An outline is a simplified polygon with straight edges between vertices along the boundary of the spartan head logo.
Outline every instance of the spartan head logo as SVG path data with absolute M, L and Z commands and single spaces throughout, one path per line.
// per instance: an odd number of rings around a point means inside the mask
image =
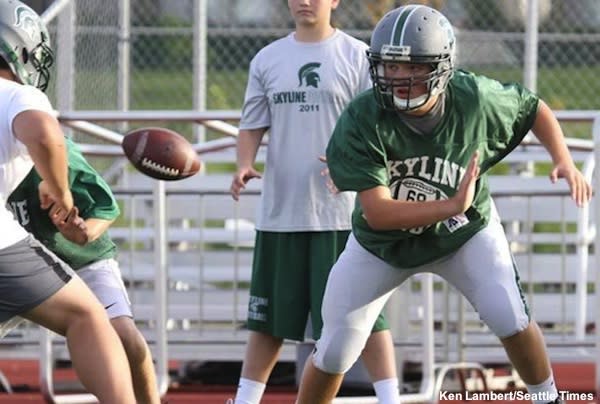
M 306 87 L 311 86 L 318 88 L 318 84 L 320 80 L 320 77 L 316 70 L 321 66 L 321 63 L 316 62 L 312 62 L 304 65 L 300 68 L 298 73 L 299 83 L 299 88 L 304 84 Z
M 36 34 L 39 30 L 39 26 L 38 17 L 32 10 L 24 6 L 20 6 L 15 9 L 15 21 L 14 26 L 20 29 L 26 33 L 33 42 L 36 38 Z

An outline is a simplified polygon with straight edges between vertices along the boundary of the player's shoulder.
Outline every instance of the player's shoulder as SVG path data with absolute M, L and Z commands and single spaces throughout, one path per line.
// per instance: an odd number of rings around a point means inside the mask
M 476 91 L 483 76 L 480 76 L 472 72 L 464 70 L 458 69 L 454 73 L 450 81 L 449 86 L 457 90 L 460 90 L 468 92 L 472 91 Z
M 350 101 L 344 109 L 339 119 L 347 123 L 351 122 L 352 125 L 360 124 L 362 126 L 370 126 L 374 123 L 381 112 L 381 109 L 375 97 L 374 92 L 371 88 L 360 93 Z
M 29 97 L 35 99 L 47 99 L 47 96 L 40 90 L 34 86 L 26 85 L 10 80 L 0 79 L 0 94 L 1 98 L 7 100 L 16 96 L 23 97 Z
M 479 103 L 484 100 L 491 89 L 496 88 L 500 88 L 503 84 L 494 79 L 465 70 L 457 70 L 450 81 L 449 86 L 449 90 L 454 94 L 456 99 L 464 100 L 468 100 L 473 103 Z
M 359 94 L 351 100 L 347 107 L 347 109 L 354 113 L 373 113 L 377 112 L 380 108 L 375 97 L 373 89 L 369 88 Z
M 450 86 L 456 90 L 454 91 L 460 91 L 466 94 L 478 95 L 479 96 L 484 96 L 488 93 L 492 93 L 504 89 L 504 88 L 513 86 L 522 87 L 521 83 L 515 82 L 511 82 L 505 83 L 493 78 L 483 75 L 477 74 L 473 72 L 462 70 L 457 70 L 454 74 L 450 82 Z
M 8 114 L 10 120 L 19 113 L 26 110 L 36 110 L 43 111 L 51 115 L 54 113 L 51 103 L 45 93 L 33 86 L 21 84 L 13 81 L 0 79 L 0 110 L 3 115 Z
M 512 111 L 512 108 L 521 105 L 524 100 L 536 100 L 538 96 L 528 90 L 521 84 L 517 82 L 501 82 L 493 78 L 466 71 L 459 70 L 454 74 L 449 86 L 449 92 L 451 95 L 452 105 L 463 110 L 469 109 L 473 109 L 485 114 L 490 114 L 505 113 L 502 111 Z

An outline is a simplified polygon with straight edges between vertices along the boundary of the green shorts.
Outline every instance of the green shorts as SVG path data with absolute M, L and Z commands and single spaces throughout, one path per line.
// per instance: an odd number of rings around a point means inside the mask
M 300 232 L 269 232 L 257 231 L 248 312 L 248 328 L 284 339 L 303 341 L 309 313 L 312 321 L 312 336 L 315 340 L 319 338 L 322 329 L 321 304 L 329 272 L 345 245 L 350 231 Z M 390 328 L 380 313 L 372 331 L 379 331 Z

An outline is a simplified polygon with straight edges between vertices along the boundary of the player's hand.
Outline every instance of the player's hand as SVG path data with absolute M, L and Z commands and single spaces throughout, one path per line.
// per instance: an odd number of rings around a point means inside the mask
M 574 164 L 570 163 L 557 163 L 554 167 L 549 176 L 552 183 L 556 183 L 559 178 L 564 178 L 567 182 L 570 189 L 572 199 L 576 202 L 577 206 L 581 207 L 591 199 L 592 193 L 592 187 L 586 180 L 582 174 Z
M 49 215 L 54 222 L 55 218 L 58 221 L 65 221 L 73 208 L 74 207 L 72 194 L 69 190 L 62 195 L 56 195 L 51 192 L 50 188 L 46 182 L 42 181 L 38 186 L 38 190 L 40 205 L 43 210 L 49 209 Z
M 245 187 L 248 181 L 254 178 L 261 178 L 261 173 L 256 170 L 252 167 L 242 167 L 234 174 L 230 188 L 230 192 L 234 200 L 239 200 L 239 196 L 241 192 Z
M 339 190 L 335 185 L 330 175 L 329 168 L 326 166 L 325 168 L 321 170 L 320 175 L 321 173 L 321 176 L 325 177 L 325 184 L 330 193 L 334 194 L 338 194 Z M 324 163 L 327 164 L 327 160 L 325 156 L 318 156 L 319 160 Z
M 85 220 L 79 216 L 79 212 L 77 207 L 73 207 L 65 221 L 55 221 L 53 217 L 51 217 L 52 221 L 63 236 L 68 240 L 80 245 L 84 245 L 88 243 L 89 239 Z
M 459 186 L 457 193 L 451 198 L 456 202 L 457 214 L 464 213 L 472 204 L 475 193 L 475 187 L 480 171 L 478 164 L 479 158 L 479 153 L 477 150 L 471 158 L 468 166 Z

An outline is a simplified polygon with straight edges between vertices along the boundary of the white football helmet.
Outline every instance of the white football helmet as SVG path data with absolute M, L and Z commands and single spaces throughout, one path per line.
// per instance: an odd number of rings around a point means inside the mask
M 18 0 L 0 0 L 0 56 L 6 63 L 17 78 L 24 84 L 33 85 L 45 92 L 50 79 L 49 69 L 53 62 L 53 52 L 50 46 L 50 38 L 45 25 L 36 12 Z

